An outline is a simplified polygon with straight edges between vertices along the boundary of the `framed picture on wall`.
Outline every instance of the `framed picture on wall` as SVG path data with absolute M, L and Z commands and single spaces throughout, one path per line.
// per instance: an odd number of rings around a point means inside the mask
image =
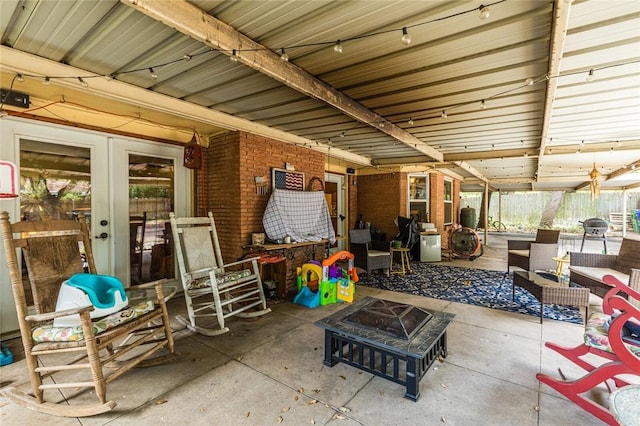
M 274 189 L 282 189 L 302 191 L 304 190 L 304 173 L 300 172 L 276 168 L 272 168 L 272 184 Z

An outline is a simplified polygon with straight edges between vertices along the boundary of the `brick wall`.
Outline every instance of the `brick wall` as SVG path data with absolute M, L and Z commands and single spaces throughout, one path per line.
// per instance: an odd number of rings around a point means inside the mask
M 394 222 L 396 216 L 406 216 L 407 190 L 407 173 L 388 173 L 384 174 L 366 175 L 357 177 L 357 212 L 354 216 L 358 221 L 361 213 L 363 221 L 369 222 L 383 233 L 386 233 L 386 238 L 388 242 L 398 233 L 398 229 Z M 351 214 L 355 213 L 352 209 Z
M 322 153 L 244 132 L 228 132 L 212 138 L 210 146 L 203 150 L 203 167 L 196 174 L 195 182 L 196 202 L 196 215 L 201 216 L 212 210 L 215 218 L 224 260 L 229 263 L 243 255 L 242 246 L 250 243 L 252 232 L 263 232 L 262 217 L 270 195 L 257 195 L 255 176 L 266 176 L 271 189 L 271 168 L 283 168 L 286 162 L 293 164 L 297 171 L 305 173 L 305 189 L 312 177 L 318 177 L 324 182 L 325 157 Z M 361 213 L 364 222 L 369 222 L 386 234 L 387 240 L 391 240 L 399 231 L 393 220 L 398 216 L 406 216 L 408 173 L 387 173 L 374 175 L 346 176 L 349 187 L 348 195 L 349 229 L 354 229 Z M 444 176 L 433 172 L 430 176 L 430 218 L 441 232 L 444 227 L 443 197 L 444 189 Z M 454 222 L 458 221 L 460 183 L 454 180 L 453 190 L 454 210 Z
M 437 173 L 429 173 L 430 183 L 429 206 L 429 218 L 430 222 L 435 224 L 436 229 L 440 231 L 444 230 L 444 175 Z
M 296 170 L 305 173 L 305 189 L 311 177 L 319 177 L 324 183 L 324 154 L 315 151 L 244 132 L 235 131 L 219 135 L 212 139 L 210 145 L 203 153 L 203 167 L 197 174 L 196 182 L 197 204 L 196 215 L 206 215 L 207 211 L 213 211 L 224 261 L 231 262 L 243 255 L 242 246 L 251 243 L 251 234 L 255 232 L 263 232 L 262 219 L 270 194 L 272 168 L 284 168 L 285 162 L 291 163 Z M 269 195 L 259 195 L 256 190 L 255 176 L 265 176 L 269 183 Z
M 354 228 L 361 212 L 365 222 L 369 222 L 387 235 L 387 240 L 391 240 L 398 232 L 397 227 L 393 221 L 398 216 L 406 216 L 407 197 L 408 173 L 390 173 L 385 174 L 358 176 L 356 201 L 357 215 L 355 210 L 350 209 L 351 217 L 355 219 L 350 229 Z M 437 173 L 429 173 L 429 214 L 430 220 L 440 232 L 444 231 L 444 175 Z M 453 180 L 453 211 L 454 223 L 458 221 L 460 181 Z

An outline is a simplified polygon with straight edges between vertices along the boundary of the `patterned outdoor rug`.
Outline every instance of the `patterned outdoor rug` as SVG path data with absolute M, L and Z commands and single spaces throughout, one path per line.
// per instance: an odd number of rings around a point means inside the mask
M 363 273 L 360 277 L 359 285 L 428 297 L 531 315 L 539 317 L 541 304 L 528 291 L 516 286 L 514 300 L 512 300 L 512 275 L 507 276 L 505 271 L 495 271 L 447 266 L 425 263 L 411 262 L 412 273 L 405 276 L 394 275 L 387 277 L 381 274 L 369 274 Z M 545 305 L 544 317 L 579 324 L 583 324 L 581 312 L 577 307 L 554 305 Z

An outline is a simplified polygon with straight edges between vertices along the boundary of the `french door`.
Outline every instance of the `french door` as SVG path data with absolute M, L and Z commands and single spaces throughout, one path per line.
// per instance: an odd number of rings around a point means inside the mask
M 345 197 L 345 181 L 343 175 L 332 173 L 325 173 L 325 195 L 327 199 L 328 206 L 332 223 L 336 236 L 338 239 L 335 251 L 344 250 L 346 247 L 345 241 L 346 233 L 346 206 L 344 201 Z
M 179 215 L 187 215 L 190 207 L 190 173 L 182 164 L 182 147 L 121 138 L 107 134 L 12 118 L 4 117 L 0 129 L 0 158 L 15 163 L 20 173 L 20 198 L 0 201 L 0 210 L 9 211 L 12 221 L 23 220 L 69 219 L 84 215 L 88 222 L 92 238 L 92 246 L 98 273 L 117 276 L 127 286 L 162 277 L 174 278 L 173 258 L 166 223 L 169 211 L 175 211 Z M 5 261 L 0 263 L 0 333 L 18 329 L 10 286 Z M 142 228 L 133 229 L 131 222 L 138 212 L 147 217 Z

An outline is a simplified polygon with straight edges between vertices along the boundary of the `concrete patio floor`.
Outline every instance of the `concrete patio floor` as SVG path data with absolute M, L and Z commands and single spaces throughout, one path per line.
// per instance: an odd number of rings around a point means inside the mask
M 535 378 L 535 373 L 542 372 L 557 376 L 559 367 L 567 378 L 578 378 L 584 372 L 543 346 L 546 341 L 560 342 L 572 346 L 581 343 L 583 326 L 545 319 L 542 325 L 536 317 L 445 301 L 367 288 L 359 286 L 355 297 L 373 296 L 457 314 L 448 331 L 448 358 L 435 363 L 420 382 L 420 398 L 416 403 L 404 398 L 405 387 L 342 364 L 331 367 L 323 366 L 324 331 L 313 322 L 343 308 L 337 304 L 311 309 L 288 302 L 270 304 L 273 312 L 257 320 L 230 319 L 231 332 L 214 338 L 192 334 L 173 318 L 185 310 L 182 297 L 172 298 L 169 308 L 175 333 L 177 358 L 169 364 L 134 370 L 108 385 L 107 396 L 118 404 L 110 413 L 87 418 L 58 418 L 34 412 L 19 406 L 0 396 L 0 425 L 37 425 L 48 423 L 59 425 L 157 425 L 161 424 L 218 425 L 489 425 L 598 425 L 599 421 Z M 460 259 L 442 264 L 506 271 L 506 236 L 491 236 L 484 255 L 474 261 Z M 5 342 L 14 353 L 16 362 L 0 368 L 0 386 L 18 386 L 25 389 L 28 380 L 19 338 Z M 601 242 L 592 240 L 584 251 L 601 251 Z M 610 251 L 616 252 L 620 240 L 610 242 Z M 603 387 L 598 393 L 608 398 Z

